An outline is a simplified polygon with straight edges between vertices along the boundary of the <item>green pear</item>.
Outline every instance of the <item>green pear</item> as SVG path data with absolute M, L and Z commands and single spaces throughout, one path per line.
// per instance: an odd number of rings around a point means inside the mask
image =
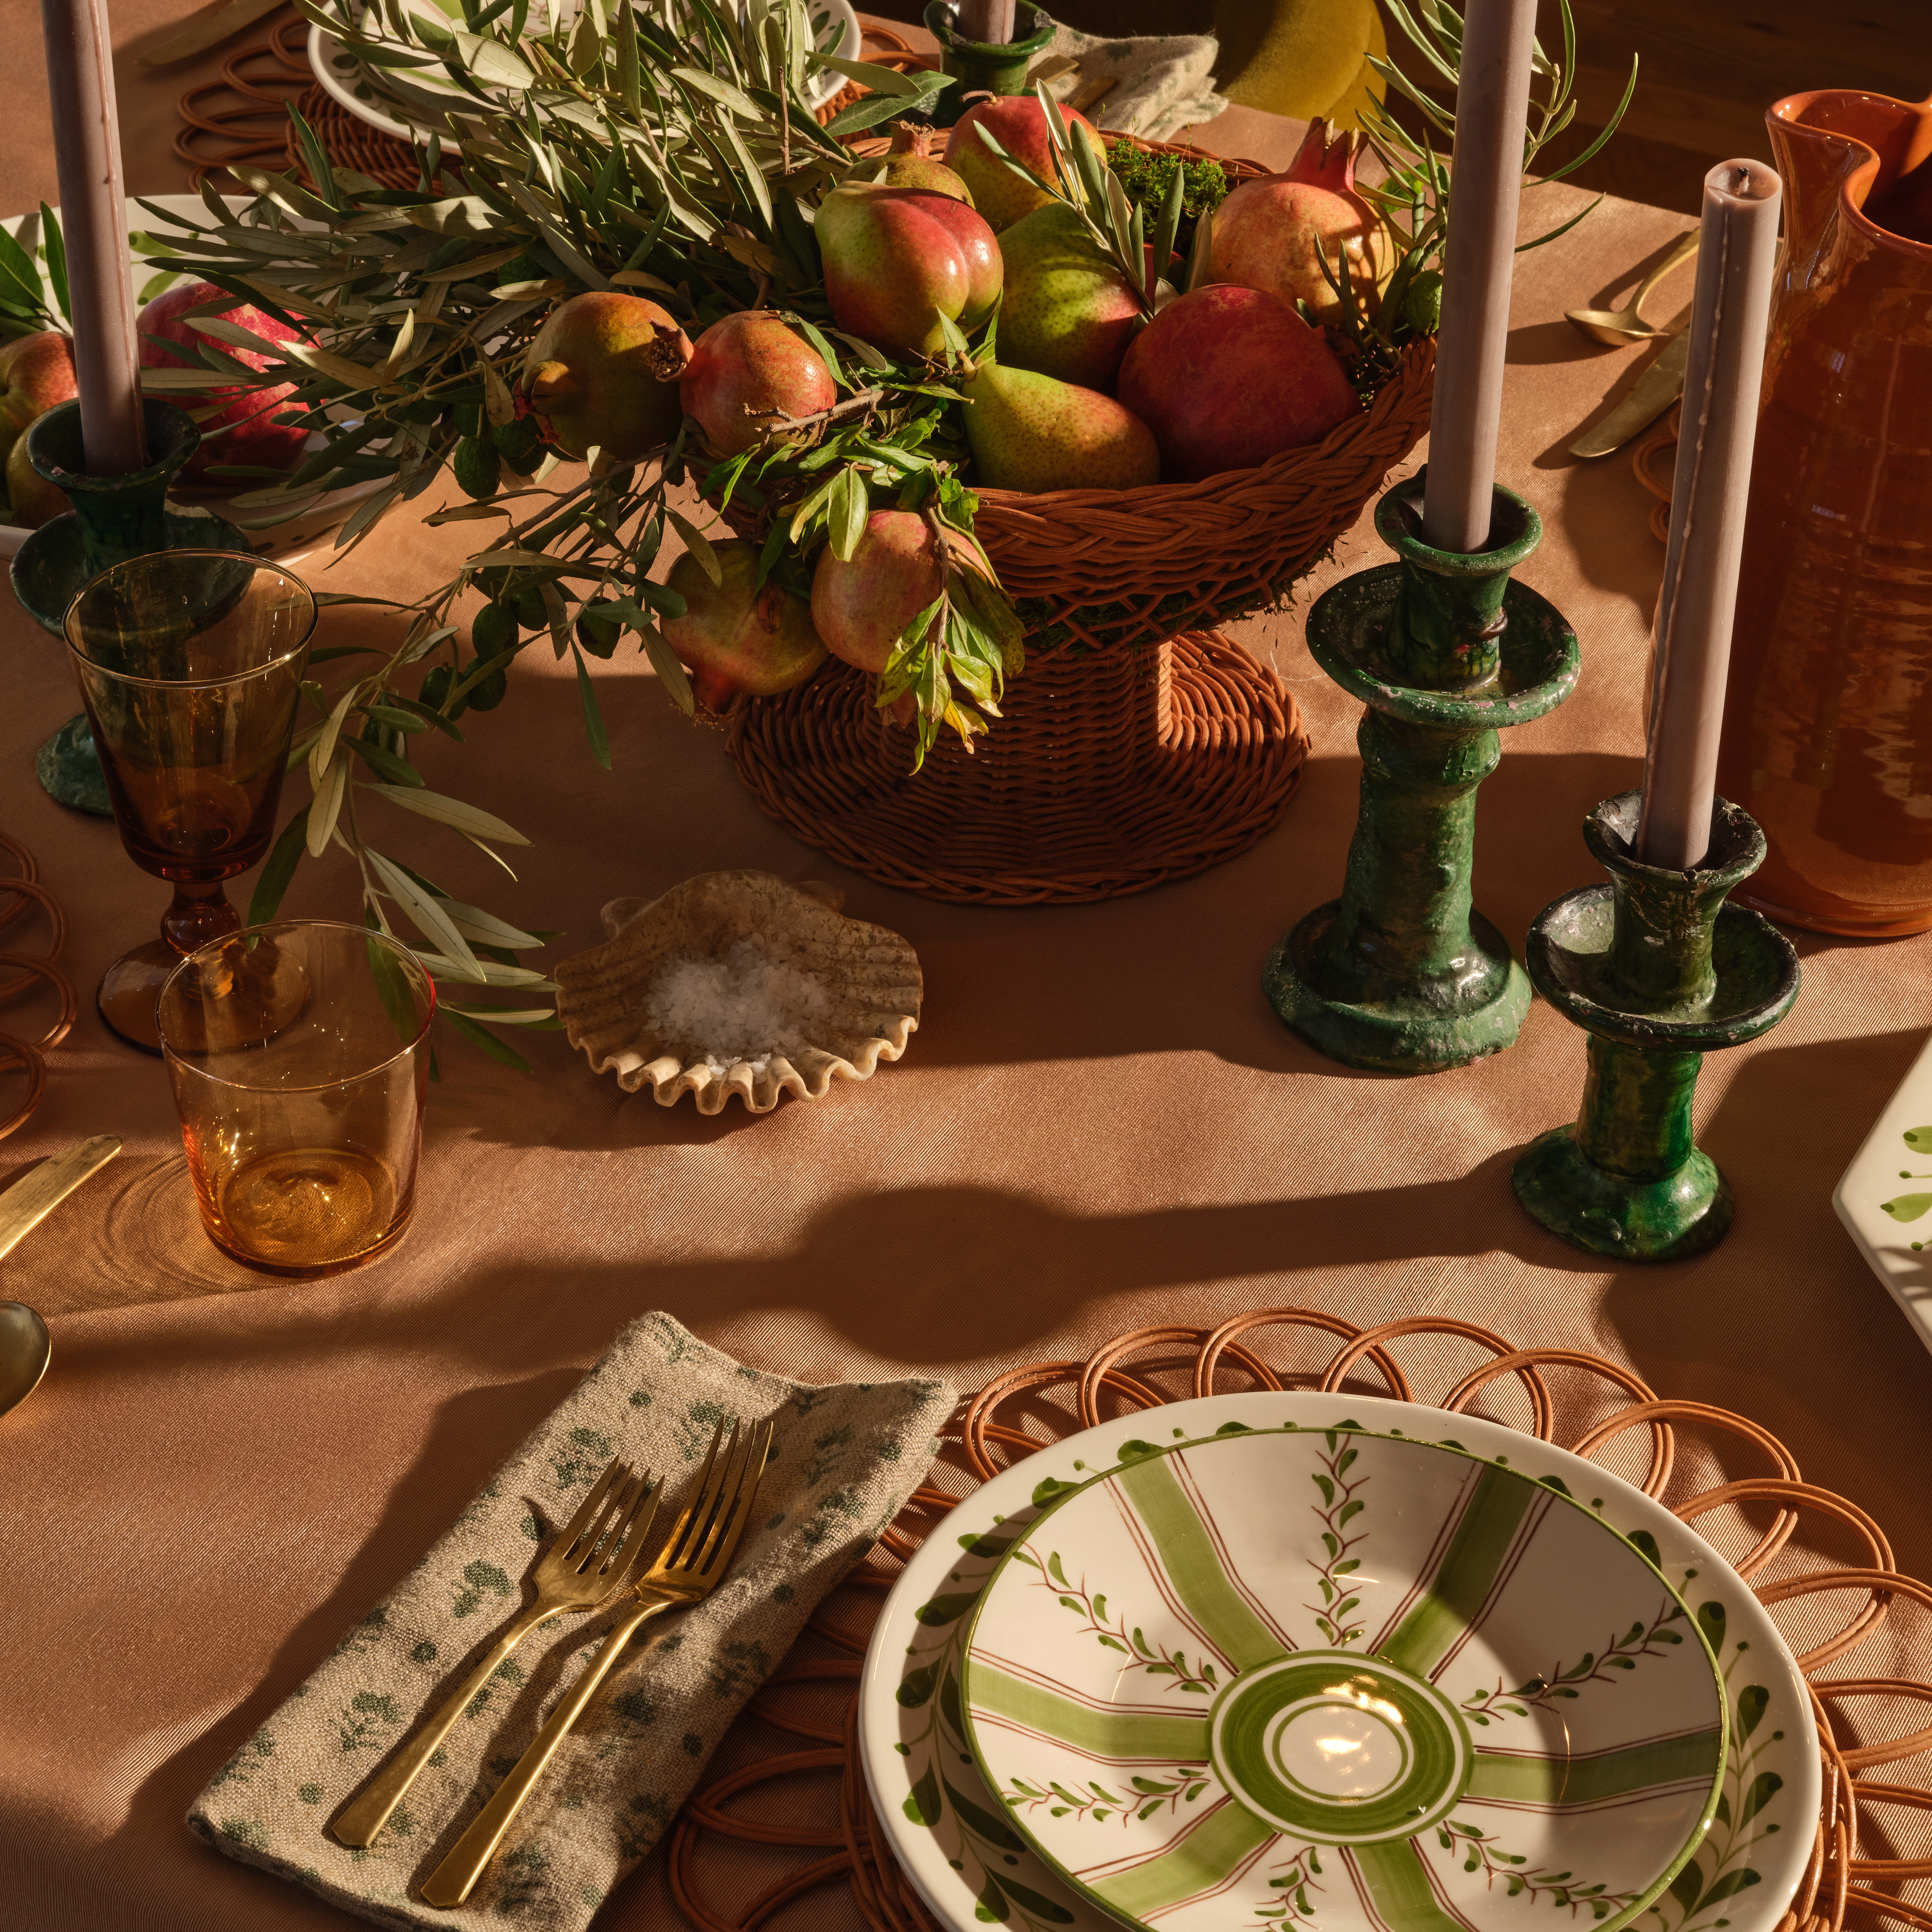
M 1004 362 L 1089 388 L 1110 389 L 1142 314 L 1138 300 L 1114 264 L 1102 251 L 1079 215 L 1065 202 L 1054 200 L 1001 230 L 998 239 L 1004 266 L 1004 291 L 999 326 L 999 352 Z
M 990 487 L 1030 493 L 1085 489 L 1127 489 L 1158 482 L 1160 461 L 1153 435 L 1141 418 L 1102 392 L 1033 371 L 982 360 L 963 383 L 968 434 L 981 482 Z

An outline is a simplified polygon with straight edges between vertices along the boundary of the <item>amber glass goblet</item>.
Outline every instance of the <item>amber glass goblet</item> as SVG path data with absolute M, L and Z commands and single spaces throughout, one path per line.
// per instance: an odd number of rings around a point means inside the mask
M 204 1228 L 218 1247 L 250 1268 L 299 1279 L 335 1273 L 371 1258 L 400 1238 L 412 1214 L 435 998 L 432 982 L 412 954 L 392 939 L 358 926 L 322 922 L 286 922 L 249 928 L 212 941 L 182 962 L 162 991 L 158 1017 Z
M 96 998 L 104 1020 L 124 1041 L 152 1052 L 161 1051 L 154 1009 L 161 988 L 183 957 L 242 924 L 223 884 L 259 862 L 271 844 L 316 606 L 307 586 L 272 563 L 243 554 L 213 550 L 160 551 L 116 565 L 88 582 L 70 605 L 64 625 L 123 844 L 136 864 L 174 887 L 158 940 L 130 951 L 106 969 Z

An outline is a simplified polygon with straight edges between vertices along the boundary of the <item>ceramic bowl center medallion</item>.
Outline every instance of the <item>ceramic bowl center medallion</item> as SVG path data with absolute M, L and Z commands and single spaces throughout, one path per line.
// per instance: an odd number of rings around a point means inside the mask
M 1348 1652 L 1302 1653 L 1238 1677 L 1218 1700 L 1210 1719 L 1210 1762 L 1236 1802 L 1276 1829 L 1319 1844 L 1359 1844 L 1410 1835 L 1445 1814 L 1463 1793 L 1472 1756 L 1467 1729 L 1454 1708 L 1428 1682 Z

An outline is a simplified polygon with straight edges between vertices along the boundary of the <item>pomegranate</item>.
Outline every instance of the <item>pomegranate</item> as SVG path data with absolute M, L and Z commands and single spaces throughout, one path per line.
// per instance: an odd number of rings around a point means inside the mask
M 546 440 L 569 457 L 581 458 L 597 446 L 606 466 L 631 464 L 668 442 L 676 432 L 683 410 L 676 382 L 691 356 L 691 344 L 674 317 L 656 302 L 620 292 L 600 290 L 572 296 L 551 311 L 526 352 L 523 394 Z
M 1058 171 L 1043 107 L 1030 94 L 993 98 L 976 103 L 961 116 L 952 130 L 943 157 L 945 165 L 964 182 L 978 209 L 997 232 L 1054 199 L 1014 172 L 980 139 L 975 130 L 983 125 L 1008 154 L 1048 182 L 1055 180 Z M 1061 112 L 1070 132 L 1075 122 L 1094 128 L 1087 116 L 1062 106 Z
M 910 512 L 881 510 L 872 512 L 851 560 L 839 561 L 829 546 L 822 552 L 814 574 L 812 596 L 812 618 L 827 650 L 842 661 L 875 676 L 884 671 L 893 648 L 908 624 L 939 596 L 944 577 L 932 531 L 923 517 Z
M 1393 254 L 1382 223 L 1354 186 L 1354 171 L 1362 136 L 1353 131 L 1330 140 L 1326 122 L 1317 118 L 1286 172 L 1244 182 L 1213 214 L 1210 279 L 1262 290 L 1292 304 L 1299 298 L 1319 323 L 1337 322 L 1343 312 L 1341 298 L 1323 272 L 1323 260 L 1339 283 L 1344 260 L 1358 304 L 1370 308 L 1393 269 Z
M 721 712 L 742 692 L 754 697 L 773 696 L 800 684 L 826 660 L 826 648 L 813 627 L 811 610 L 804 598 L 770 581 L 758 587 L 758 546 L 732 539 L 713 545 L 723 580 L 716 585 L 696 558 L 688 553 L 677 559 L 668 574 L 668 585 L 686 600 L 682 616 L 661 620 L 660 630 L 675 654 L 692 673 L 694 692 L 706 710 Z
M 245 388 L 222 382 L 212 375 L 206 391 L 172 394 L 169 399 L 194 414 L 203 440 L 182 472 L 186 478 L 225 482 L 207 475 L 215 466 L 244 466 L 288 470 L 300 464 L 309 431 L 305 421 L 278 422 L 281 415 L 306 418 L 308 405 L 286 402 L 297 386 L 292 382 L 265 388 Z M 182 317 L 184 311 L 211 302 L 230 300 L 226 291 L 208 282 L 196 281 L 169 289 L 147 302 L 137 318 L 140 364 L 145 368 L 202 367 L 196 347 L 204 341 L 254 370 L 266 370 L 274 359 L 266 353 L 203 336 Z M 299 341 L 301 334 L 248 303 L 231 303 L 219 316 L 273 343 Z
M 836 400 L 836 388 L 818 352 L 772 313 L 740 310 L 726 316 L 700 336 L 680 384 L 684 412 L 697 421 L 712 453 L 725 457 L 755 448 L 764 440 L 784 440 L 784 425 L 770 412 L 802 418 L 830 408 Z
M 1150 427 L 1160 449 L 1163 478 L 1184 482 L 1258 464 L 1282 451 L 1316 441 L 1359 410 L 1356 393 L 1324 335 L 1274 294 L 1243 286 L 1210 284 L 1167 303 L 1134 340 L 1123 361 L 1117 392 L 1120 401 Z

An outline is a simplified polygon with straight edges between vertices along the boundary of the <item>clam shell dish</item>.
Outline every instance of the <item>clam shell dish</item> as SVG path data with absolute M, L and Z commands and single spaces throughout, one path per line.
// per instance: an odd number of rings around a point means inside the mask
M 614 1072 L 627 1093 L 648 1084 L 660 1106 L 674 1106 L 688 1091 L 701 1114 L 716 1115 L 735 1094 L 753 1114 L 770 1111 L 785 1092 L 802 1100 L 823 1098 L 833 1079 L 868 1080 L 880 1060 L 897 1060 L 919 1022 L 923 981 L 916 952 L 903 938 L 881 927 L 845 916 L 827 899 L 762 872 L 742 870 L 698 875 L 652 901 L 616 898 L 602 910 L 609 940 L 556 968 L 557 1010 L 571 1046 L 584 1052 L 593 1072 Z

